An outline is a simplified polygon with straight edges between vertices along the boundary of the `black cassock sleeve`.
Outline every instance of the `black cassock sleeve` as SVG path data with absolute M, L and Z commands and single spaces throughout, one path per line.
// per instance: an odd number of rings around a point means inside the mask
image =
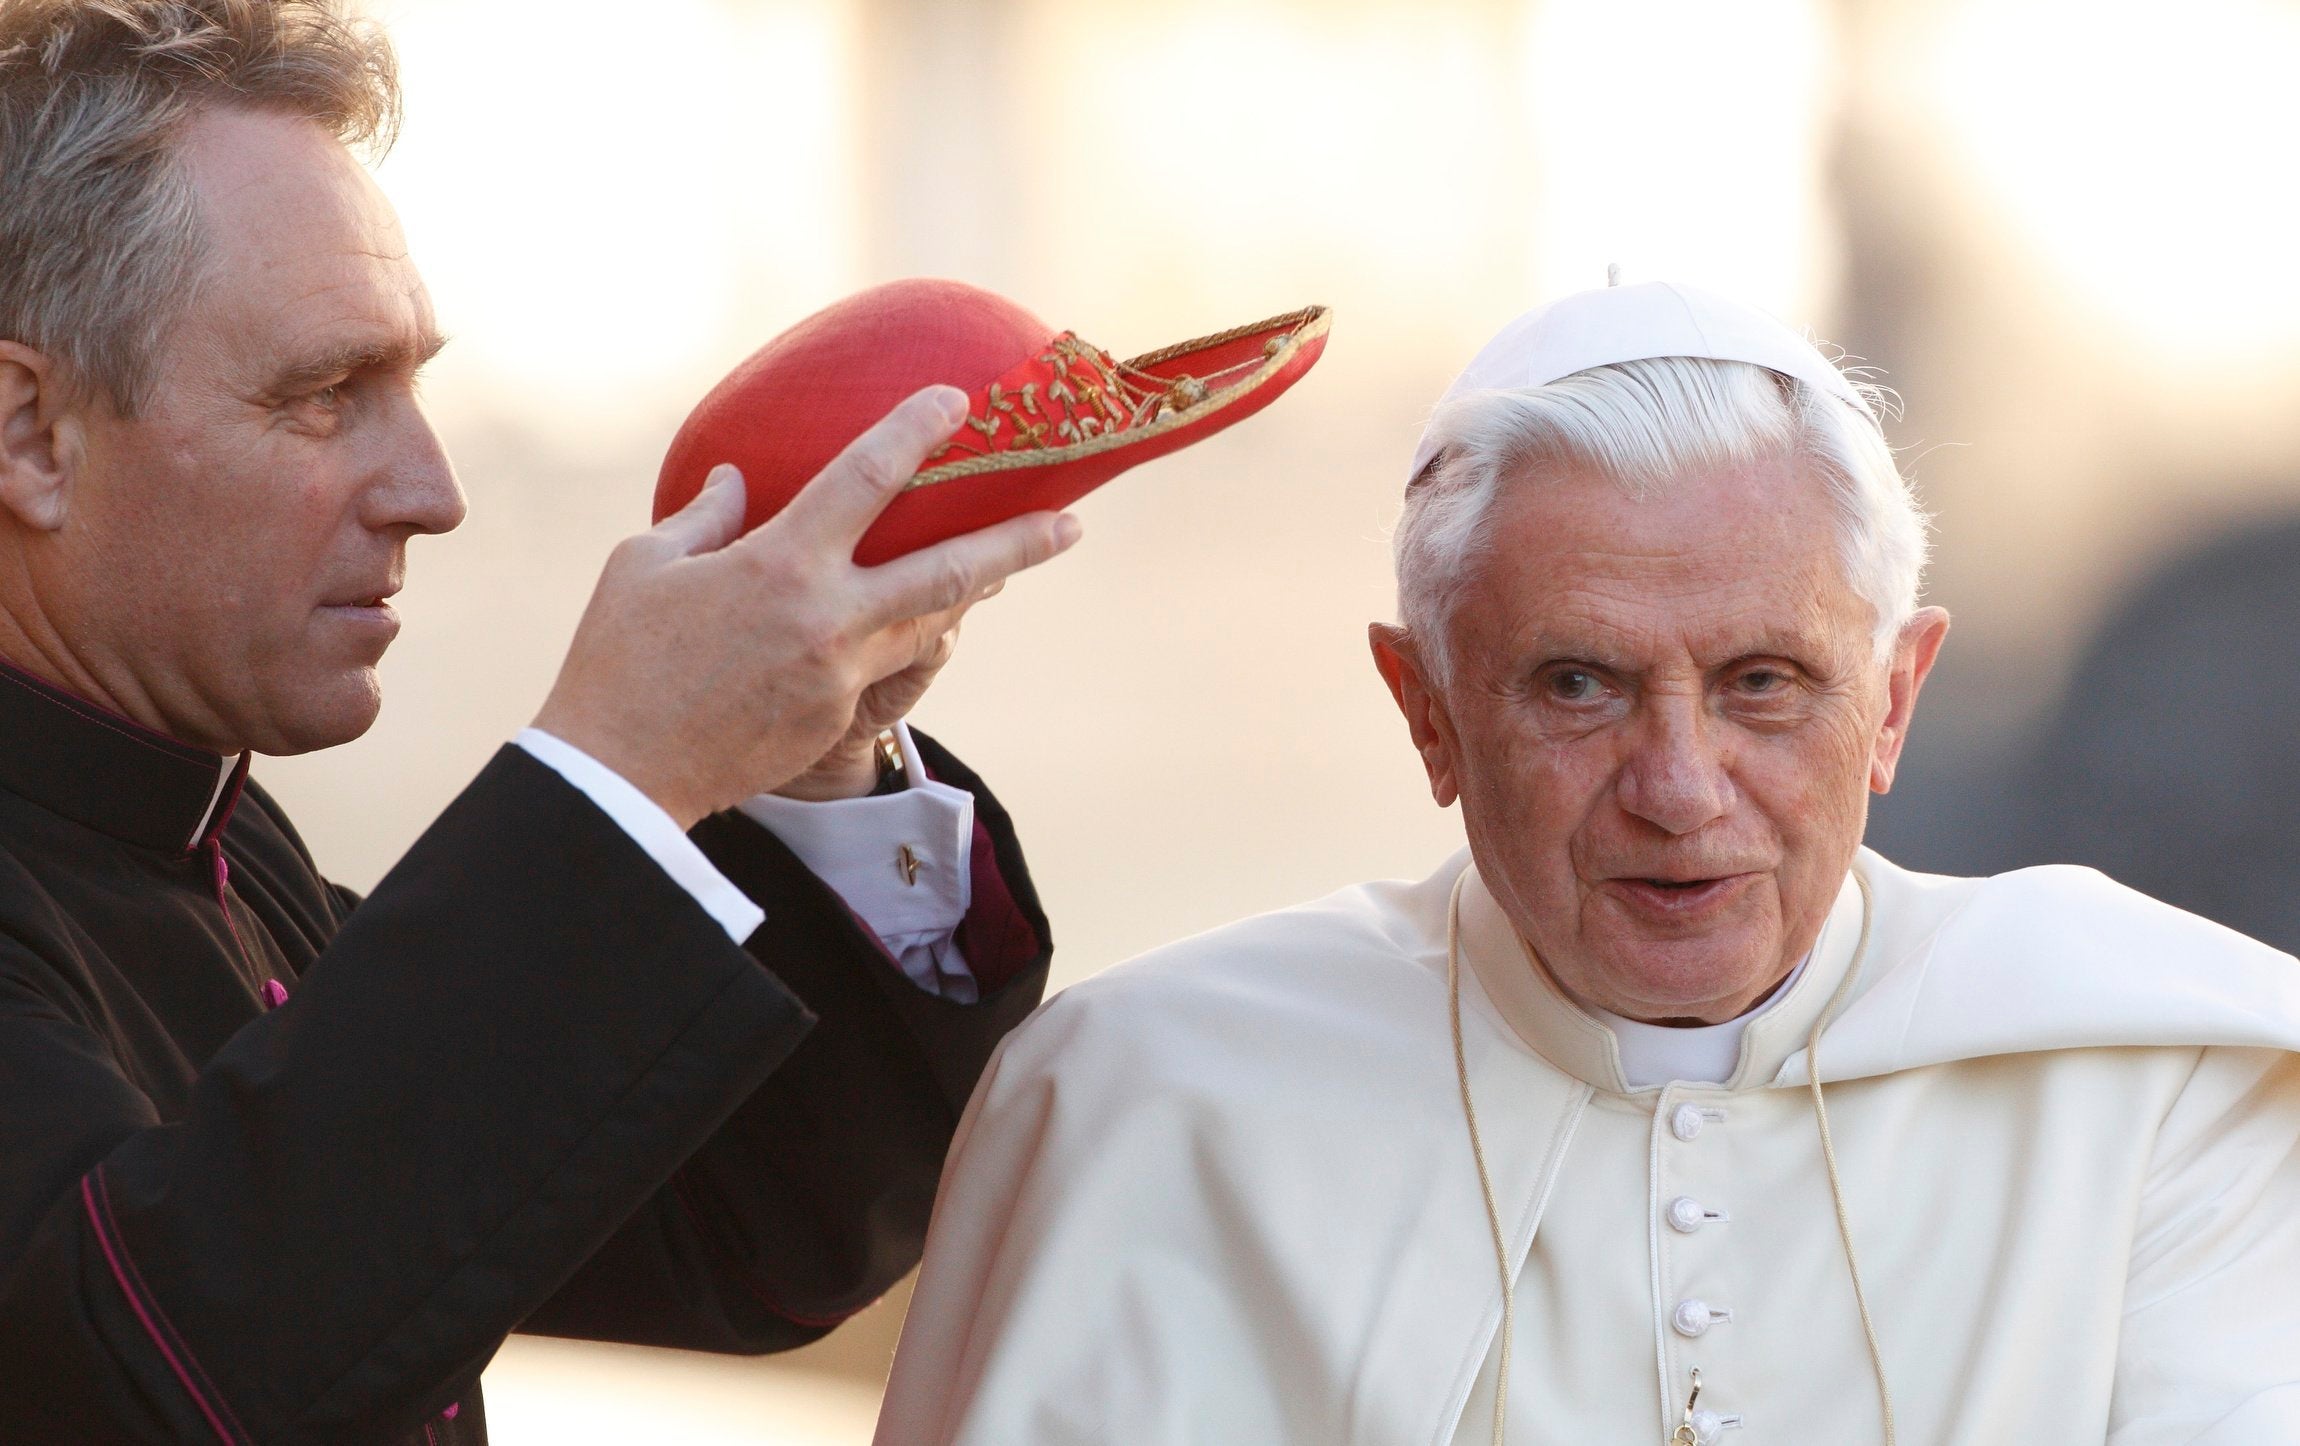
M 105 1043 L 118 1003 L 89 991 L 70 957 L 78 925 L 66 916 L 15 925 L 0 949 L 0 1440 L 16 1441 L 347 1443 L 465 1435 L 435 1417 L 466 1393 L 506 1332 L 552 1296 L 789 1057 L 813 1021 L 796 991 L 741 948 L 589 800 L 523 751 L 504 749 L 342 927 L 286 1005 L 235 1031 L 199 1072 L 182 1117 L 166 1122 Z M 780 1158 L 804 1137 L 773 1124 L 747 1133 L 742 1149 Z M 838 1189 L 788 1211 L 823 1213 L 814 1241 L 842 1237 Z M 755 1268 L 775 1276 L 771 1241 Z
M 765 909 L 768 918 L 746 947 L 820 1018 L 798 1049 L 561 1292 L 520 1327 L 531 1332 L 728 1352 L 770 1351 L 807 1343 L 883 1294 L 919 1260 L 940 1170 L 964 1105 L 998 1041 L 1037 1005 L 1046 982 L 1051 940 L 1008 818 L 977 778 L 924 735 L 917 736 L 931 774 L 976 795 L 975 895 L 959 939 L 984 990 L 979 1003 L 957 1004 L 929 995 L 906 979 L 842 902 L 769 833 L 736 813 L 707 820 L 694 837 L 723 872 Z

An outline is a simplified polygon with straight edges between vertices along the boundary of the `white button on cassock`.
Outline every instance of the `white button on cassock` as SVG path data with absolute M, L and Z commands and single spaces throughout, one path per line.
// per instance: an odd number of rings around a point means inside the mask
M 1693 1413 L 1692 1423 L 1698 1442 L 1703 1446 L 1713 1446 L 1727 1428 L 1740 1428 L 1743 1424 L 1743 1417 L 1738 1414 L 1726 1415 L 1707 1410 L 1698 1410 Z
M 1690 1142 L 1697 1138 L 1707 1122 L 1724 1120 L 1725 1116 L 1723 1110 L 1703 1108 L 1689 1103 L 1679 1105 L 1672 1113 L 1670 1119 L 1670 1131 L 1681 1141 Z
M 1667 1209 L 1666 1216 L 1671 1227 L 1681 1233 L 1691 1234 L 1697 1231 L 1712 1218 L 1723 1218 L 1711 1214 L 1695 1199 L 1681 1196 L 1671 1202 Z
M 1688 1299 L 1679 1303 L 1672 1315 L 1671 1322 L 1674 1329 L 1682 1336 L 1696 1338 L 1704 1334 L 1713 1324 L 1730 1321 L 1731 1311 L 1715 1309 L 1700 1299 Z

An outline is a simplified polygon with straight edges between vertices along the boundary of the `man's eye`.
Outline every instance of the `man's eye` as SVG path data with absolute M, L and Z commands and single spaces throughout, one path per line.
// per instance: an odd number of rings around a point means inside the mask
M 1761 696 L 1776 694 L 1785 690 L 1790 681 L 1786 674 L 1775 670 L 1751 670 L 1739 677 L 1739 687 L 1746 693 Z
M 339 409 L 343 401 L 346 388 L 344 383 L 335 383 L 309 394 L 306 400 L 325 410 L 333 411 Z
M 1572 702 L 1585 701 L 1596 696 L 1601 689 L 1601 684 L 1594 675 L 1579 669 L 1564 669 L 1552 674 L 1547 687 L 1552 696 L 1562 701 Z

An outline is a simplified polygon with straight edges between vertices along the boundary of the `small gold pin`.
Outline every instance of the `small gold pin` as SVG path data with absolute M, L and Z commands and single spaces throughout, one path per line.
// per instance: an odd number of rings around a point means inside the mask
M 923 866 L 922 862 L 911 847 L 905 843 L 898 850 L 898 864 L 903 874 L 907 886 L 915 887 L 918 875 Z

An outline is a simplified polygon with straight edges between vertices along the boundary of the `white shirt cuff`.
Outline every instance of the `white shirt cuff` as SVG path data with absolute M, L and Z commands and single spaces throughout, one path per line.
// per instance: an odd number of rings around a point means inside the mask
M 513 741 L 592 800 L 724 929 L 734 943 L 741 945 L 765 920 L 764 910 L 725 878 L 661 807 L 617 773 L 578 748 L 541 729 L 530 727 L 519 733 Z
M 822 879 L 879 938 L 906 976 L 918 987 L 962 1003 L 976 998 L 976 984 L 952 938 L 971 905 L 971 853 L 975 821 L 973 796 L 963 789 L 929 779 L 906 724 L 896 726 L 909 786 L 898 793 L 813 803 L 763 794 L 740 804 L 740 811 L 776 835 L 818 878 Z

